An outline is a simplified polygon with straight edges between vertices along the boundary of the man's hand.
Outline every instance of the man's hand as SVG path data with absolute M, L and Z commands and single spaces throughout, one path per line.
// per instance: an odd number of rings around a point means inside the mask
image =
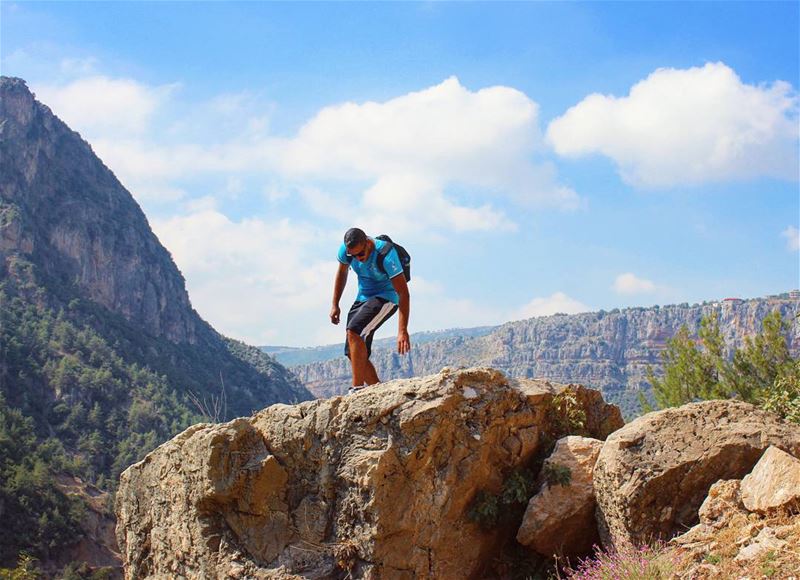
M 338 325 L 340 321 L 340 308 L 337 304 L 331 307 L 330 315 L 330 319 L 333 325 Z
M 405 354 L 409 352 L 411 347 L 409 335 L 407 331 L 398 331 L 397 344 L 399 354 Z

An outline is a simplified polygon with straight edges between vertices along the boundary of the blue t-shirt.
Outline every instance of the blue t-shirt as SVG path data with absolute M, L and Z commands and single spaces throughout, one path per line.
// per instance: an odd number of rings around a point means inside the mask
M 404 272 L 395 248 L 391 249 L 384 259 L 383 264 L 386 274 L 379 268 L 377 262 L 378 252 L 388 242 L 381 240 L 368 238 L 375 243 L 375 248 L 364 263 L 355 258 L 348 259 L 346 247 L 342 242 L 338 254 L 338 262 L 345 264 L 349 264 L 358 276 L 358 294 L 355 301 L 365 301 L 373 297 L 380 297 L 399 305 L 399 297 L 392 284 L 391 279 Z

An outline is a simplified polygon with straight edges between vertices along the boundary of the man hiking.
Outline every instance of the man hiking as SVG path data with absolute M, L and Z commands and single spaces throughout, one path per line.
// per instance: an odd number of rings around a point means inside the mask
M 410 309 L 410 298 L 406 278 L 398 251 L 390 241 L 368 237 L 361 229 L 351 228 L 346 232 L 338 253 L 339 264 L 334 283 L 333 298 L 330 318 L 333 325 L 340 322 L 340 300 L 347 282 L 349 267 L 358 275 L 358 295 L 347 316 L 345 354 L 350 360 L 352 368 L 352 385 L 350 393 L 380 382 L 375 369 L 369 359 L 374 332 L 399 309 L 397 348 L 399 353 L 406 354 L 411 348 L 407 329 Z

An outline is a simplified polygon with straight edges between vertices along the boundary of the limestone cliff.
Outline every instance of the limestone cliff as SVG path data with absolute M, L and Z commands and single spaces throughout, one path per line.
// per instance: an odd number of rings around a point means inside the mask
M 0 263 L 15 252 L 30 256 L 55 283 L 63 286 L 74 285 L 88 298 L 123 316 L 130 322 L 155 336 L 163 336 L 174 342 L 195 342 L 199 320 L 190 305 L 183 278 L 168 253 L 151 231 L 143 212 L 113 174 L 93 153 L 90 146 L 55 116 L 47 106 L 37 102 L 21 79 L 3 78 L 0 82 L 0 246 Z
M 691 306 L 687 304 L 647 308 L 631 308 L 619 311 L 541 317 L 506 323 L 485 336 L 448 338 L 414 345 L 407 357 L 398 356 L 392 347 L 373 349 L 372 359 L 382 379 L 426 375 L 446 366 L 488 365 L 516 377 L 540 377 L 562 382 L 574 381 L 600 389 L 609 400 L 629 407 L 639 389 L 646 388 L 646 369 L 650 364 L 658 370 L 661 365 L 660 355 L 667 341 L 685 324 L 695 334 L 702 317 L 715 313 L 720 316 L 720 326 L 727 344 L 732 347 L 741 347 L 744 339 L 760 331 L 763 318 L 771 311 L 778 310 L 785 320 L 793 322 L 788 339 L 793 353 L 800 354 L 800 308 L 796 300 L 772 298 L 722 302 Z M 316 396 L 325 397 L 340 393 L 349 383 L 350 370 L 348 362 L 343 356 L 332 360 L 290 367 Z
M 0 516 L 6 527 L 0 538 L 0 568 L 15 567 L 21 553 L 31 554 L 56 575 L 72 558 L 92 567 L 112 566 L 116 556 L 113 519 L 104 503 L 84 490 L 112 491 L 121 471 L 161 443 L 207 415 L 222 420 L 251 413 L 272 403 L 304 401 L 313 397 L 286 368 L 256 348 L 220 335 L 192 309 L 183 278 L 165 248 L 159 243 L 137 203 L 84 141 L 35 98 L 21 79 L 0 77 L 0 440 L 4 440 L 0 474 Z M 55 485 L 66 477 L 65 469 L 81 484 Z

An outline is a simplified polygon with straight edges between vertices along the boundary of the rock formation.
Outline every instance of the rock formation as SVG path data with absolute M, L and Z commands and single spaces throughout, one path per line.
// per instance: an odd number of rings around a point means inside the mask
M 108 510 L 108 506 L 111 500 L 111 494 L 85 482 L 74 476 L 61 475 L 57 478 L 59 486 L 67 495 L 82 498 L 86 513 L 83 519 L 82 535 L 77 543 L 59 555 L 58 564 L 62 566 L 74 562 L 85 563 L 93 568 L 106 568 L 112 570 L 119 570 L 121 559 L 118 549 L 115 533 L 116 520 Z
M 795 356 L 800 356 L 800 309 L 797 301 L 786 298 L 768 298 L 690 306 L 688 304 L 647 308 L 631 308 L 620 311 L 548 316 L 507 323 L 482 336 L 455 336 L 414 345 L 409 356 L 398 356 L 393 347 L 373 349 L 372 359 L 381 378 L 394 378 L 428 374 L 446 366 L 490 366 L 515 377 L 538 377 L 560 382 L 576 382 L 600 389 L 608 400 L 621 405 L 628 410 L 638 409 L 636 394 L 647 387 L 646 370 L 651 365 L 657 370 L 661 368 L 660 354 L 669 340 L 684 324 L 695 334 L 703 317 L 715 313 L 720 317 L 720 328 L 729 347 L 742 347 L 745 338 L 760 331 L 763 318 L 776 308 L 790 322 L 789 345 Z M 349 364 L 336 348 L 336 359 L 290 367 L 316 396 L 324 397 L 340 394 L 341 386 L 348 384 Z
M 690 404 L 644 415 L 612 434 L 604 444 L 595 466 L 594 482 L 601 536 L 605 545 L 623 542 L 638 544 L 660 537 L 667 539 L 696 523 L 698 511 L 711 486 L 719 480 L 740 478 L 748 474 L 767 448 L 774 445 L 796 456 L 800 455 L 800 426 L 788 423 L 776 416 L 739 401 L 717 400 Z
M 499 492 L 512 469 L 529 464 L 566 422 L 559 418 L 556 396 L 567 389 L 584 417 L 579 430 L 601 440 L 622 424 L 618 408 L 605 404 L 597 391 L 525 379 L 511 380 L 493 369 L 475 369 L 452 372 L 446 370 L 424 378 L 386 382 L 354 395 L 304 403 L 294 406 L 274 405 L 249 418 L 222 424 L 193 426 L 124 472 L 117 497 L 118 539 L 125 561 L 127 578 L 188 577 L 223 578 L 266 578 L 288 573 L 310 578 L 335 578 L 347 573 L 364 578 L 479 578 L 507 534 L 503 530 L 482 528 L 468 516 L 479 491 Z
M 761 457 L 753 470 L 744 479 L 722 480 L 713 485 L 699 511 L 699 523 L 686 532 L 672 539 L 670 545 L 677 547 L 679 559 L 683 561 L 685 570 L 681 577 L 698 579 L 740 577 L 741 571 L 754 561 L 762 560 L 762 565 L 754 568 L 766 577 L 792 578 L 800 572 L 800 554 L 792 553 L 800 543 L 800 516 L 791 494 L 796 497 L 799 485 L 795 469 L 800 460 L 771 445 Z M 770 503 L 770 507 L 764 511 L 743 498 L 748 495 Z M 782 499 L 777 501 L 775 490 L 789 491 Z M 752 487 L 748 490 L 745 481 Z
M 596 504 L 592 477 L 596 460 L 603 445 L 602 441 L 578 436 L 568 436 L 558 441 L 553 452 L 544 463 L 539 479 L 541 491 L 531 498 L 526 510 L 522 524 L 517 534 L 517 541 L 546 556 L 556 555 L 569 557 L 586 556 L 599 541 L 595 519 Z

